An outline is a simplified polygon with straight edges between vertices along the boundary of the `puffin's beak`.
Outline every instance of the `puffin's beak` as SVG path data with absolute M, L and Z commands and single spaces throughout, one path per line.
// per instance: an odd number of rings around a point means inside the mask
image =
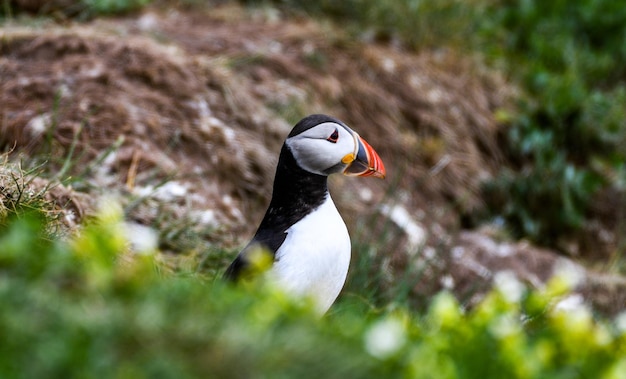
M 348 165 L 343 172 L 345 175 L 352 176 L 372 176 L 380 178 L 385 178 L 386 173 L 384 165 L 381 159 L 374 149 L 362 138 L 355 132 L 354 133 L 356 149 L 355 153 L 347 155 L 341 160 Z

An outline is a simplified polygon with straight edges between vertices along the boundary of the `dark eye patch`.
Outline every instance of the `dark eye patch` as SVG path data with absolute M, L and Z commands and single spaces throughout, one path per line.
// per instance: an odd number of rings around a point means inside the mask
M 339 136 L 338 131 L 336 128 L 333 133 L 327 138 L 327 142 L 328 141 L 332 143 L 337 143 Z

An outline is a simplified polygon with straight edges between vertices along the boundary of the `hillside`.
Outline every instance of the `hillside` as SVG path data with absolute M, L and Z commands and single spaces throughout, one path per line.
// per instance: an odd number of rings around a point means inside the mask
M 391 41 L 355 39 L 333 23 L 281 12 L 271 7 L 247 8 L 227 3 L 216 7 L 166 7 L 156 5 L 126 16 L 80 22 L 28 21 L 20 18 L 5 22 L 0 32 L 0 149 L 12 163 L 21 160 L 24 167 L 41 166 L 41 177 L 28 184 L 38 189 L 53 184 L 48 196 L 56 202 L 70 231 L 92 214 L 99 199 L 112 195 L 122 203 L 129 227 L 148 227 L 156 233 L 163 260 L 175 269 L 190 262 L 213 262 L 202 270 L 214 274 L 225 268 L 235 251 L 249 240 L 268 203 L 278 150 L 292 124 L 308 113 L 326 113 L 338 117 L 363 135 L 378 150 L 389 172 L 386 181 L 333 178 L 331 191 L 351 231 L 355 266 L 345 294 L 354 295 L 365 289 L 381 300 L 395 299 L 396 283 L 408 277 L 409 296 L 416 305 L 442 289 L 452 290 L 466 306 L 478 303 L 498 273 L 511 271 L 528 285 L 539 288 L 558 270 L 567 267 L 585 275 L 578 290 L 601 313 L 616 314 L 626 305 L 626 277 L 602 269 L 596 260 L 617 249 L 617 221 L 594 225 L 585 244 L 572 237 L 564 242 L 575 245 L 568 258 L 560 251 L 513 239 L 497 221 L 477 223 L 469 220 L 487 211 L 483 185 L 494 178 L 502 166 L 510 165 L 501 140 L 508 126 L 504 115 L 514 113 L 519 89 L 502 74 L 476 57 L 448 48 L 413 51 Z M 599 202 L 597 209 L 612 208 Z

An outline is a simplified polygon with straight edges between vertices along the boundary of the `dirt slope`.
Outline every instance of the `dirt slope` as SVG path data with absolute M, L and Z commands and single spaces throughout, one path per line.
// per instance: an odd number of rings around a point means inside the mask
M 293 123 L 306 114 L 317 112 L 332 114 L 352 126 L 378 150 L 388 169 L 387 181 L 332 178 L 332 194 L 345 217 L 354 240 L 364 243 L 385 240 L 377 247 L 394 272 L 414 263 L 416 255 L 429 258 L 428 274 L 415 290 L 424 294 L 447 286 L 469 296 L 477 291 L 466 283 L 482 282 L 487 287 L 497 272 L 510 269 L 527 282 L 540 287 L 560 261 L 554 253 L 523 244 L 506 243 L 509 258 L 502 260 L 502 245 L 486 233 L 471 230 L 460 233 L 462 216 L 481 209 L 480 183 L 494 174 L 502 155 L 496 142 L 500 126 L 493 114 L 509 105 L 514 91 L 502 78 L 469 59 L 447 50 L 411 54 L 394 47 L 355 42 L 329 25 L 305 19 L 288 19 L 268 10 L 248 11 L 230 5 L 211 9 L 173 10 L 151 9 L 131 17 L 62 26 L 49 24 L 41 27 L 5 26 L 0 32 L 0 151 L 12 151 L 12 156 L 48 153 L 51 170 L 59 170 L 70 153 L 75 164 L 68 172 L 80 179 L 74 182 L 74 189 L 97 196 L 113 192 L 130 202 L 143 199 L 128 217 L 146 225 L 156 225 L 163 209 L 208 228 L 216 228 L 235 246 L 246 242 L 262 216 L 270 195 L 274 168 L 281 143 Z M 617 289 L 609 293 L 601 306 L 626 302 Z

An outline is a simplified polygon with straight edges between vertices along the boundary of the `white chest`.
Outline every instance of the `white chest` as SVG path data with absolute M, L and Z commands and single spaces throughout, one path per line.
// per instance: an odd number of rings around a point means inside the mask
M 350 262 L 351 246 L 348 231 L 329 195 L 323 204 L 313 212 L 306 216 L 287 230 L 287 237 L 276 253 L 276 261 L 271 270 L 271 275 L 275 277 L 281 287 L 287 291 L 298 296 L 311 296 L 322 314 L 328 310 L 339 294 L 345 282 Z

